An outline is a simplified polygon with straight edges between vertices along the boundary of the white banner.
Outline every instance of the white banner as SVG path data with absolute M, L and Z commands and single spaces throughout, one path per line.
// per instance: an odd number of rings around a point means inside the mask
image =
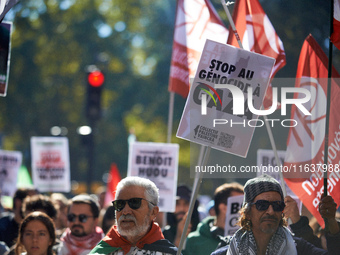
M 244 197 L 243 195 L 238 195 L 240 196 L 232 196 L 228 198 L 227 204 L 227 208 L 225 226 L 225 236 L 229 235 L 233 235 L 239 228 L 238 224 L 237 226 L 236 224 L 240 216 L 239 211 L 241 209 Z
M 70 169 L 69 152 L 68 139 L 65 137 L 31 137 L 31 145 L 32 167 L 32 174 L 34 186 L 41 192 L 70 192 L 71 188 L 70 181 Z
M 153 181 L 159 189 L 159 196 L 160 194 L 159 205 L 160 211 L 165 212 L 175 212 L 175 205 L 178 171 L 178 159 L 179 145 L 177 144 L 158 143 L 134 142 L 130 146 L 128 165 L 128 176 L 139 176 Z
M 275 59 L 262 55 L 244 50 L 225 44 L 215 42 L 210 40 L 206 40 L 197 71 L 189 93 L 177 133 L 178 137 L 197 143 L 208 146 L 240 156 L 246 157 L 255 127 L 264 125 L 263 121 L 259 120 L 255 110 L 260 110 L 261 108 L 264 96 L 269 83 L 269 79 Z M 252 99 L 248 100 L 248 93 Z M 250 105 L 255 109 L 251 110 Z
M 22 163 L 22 153 L 18 151 L 10 151 L 0 150 L 0 186 L 1 196 L 6 196 L 13 197 L 17 187 L 17 182 L 18 172 Z

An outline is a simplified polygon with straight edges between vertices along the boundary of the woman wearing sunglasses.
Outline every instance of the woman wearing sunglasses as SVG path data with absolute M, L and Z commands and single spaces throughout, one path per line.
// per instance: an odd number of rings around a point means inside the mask
M 116 212 L 116 220 L 117 224 L 113 226 L 104 239 L 92 250 L 90 254 L 110 254 L 114 255 L 133 254 L 139 255 L 140 254 L 156 255 L 177 254 L 177 248 L 167 240 L 163 236 L 161 229 L 154 220 L 159 211 L 158 202 L 159 193 L 158 189 L 154 183 L 148 179 L 137 177 L 126 177 L 118 183 L 116 191 L 116 196 L 113 202 L 113 206 Z
M 19 228 L 18 240 L 16 245 L 15 252 L 16 255 L 50 255 L 54 254 L 52 248 L 55 242 L 55 229 L 54 224 L 51 218 L 44 213 L 36 211 L 30 214 L 23 220 Z
M 287 224 L 283 214 L 285 206 L 283 194 L 280 184 L 273 178 L 267 175 L 263 175 L 256 178 L 251 179 L 247 181 L 244 187 L 244 201 L 243 206 L 240 212 L 239 224 L 241 228 L 231 237 L 230 236 L 225 238 L 226 245 L 212 253 L 212 255 L 232 254 L 269 255 L 291 255 L 334 254 L 339 254 L 340 246 L 340 242 L 337 242 L 338 236 L 331 237 L 327 239 L 328 248 L 328 252 L 315 246 L 301 238 L 295 237 L 292 234 L 286 227 Z

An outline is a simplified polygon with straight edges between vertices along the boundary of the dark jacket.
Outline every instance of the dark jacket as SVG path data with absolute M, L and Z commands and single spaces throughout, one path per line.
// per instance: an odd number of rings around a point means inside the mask
M 296 237 L 300 237 L 311 243 L 317 247 L 322 248 L 321 241 L 321 239 L 315 235 L 314 234 L 313 229 L 310 227 L 308 218 L 305 216 L 301 216 L 299 221 L 295 223 L 290 225 L 290 227 L 292 231 Z M 334 236 L 338 236 L 338 241 L 340 244 L 340 235 L 336 235 Z M 327 236 L 333 236 L 328 233 L 326 233 L 326 238 L 327 240 Z M 339 221 L 338 224 L 340 225 Z M 340 255 L 340 250 L 339 253 Z

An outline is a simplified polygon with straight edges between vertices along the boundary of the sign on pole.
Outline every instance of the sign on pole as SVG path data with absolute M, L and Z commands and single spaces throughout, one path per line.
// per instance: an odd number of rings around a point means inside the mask
M 232 196 L 228 198 L 227 203 L 227 208 L 225 226 L 225 233 L 224 231 L 225 236 L 229 235 L 233 235 L 239 228 L 238 224 L 237 226 L 236 224 L 240 216 L 239 211 L 241 209 L 244 197 L 243 195 L 238 195 L 240 196 Z
M 18 172 L 22 163 L 22 153 L 18 151 L 10 151 L 0 150 L 0 186 L 1 196 L 6 196 L 13 197 L 17 187 Z
M 177 144 L 142 142 L 133 142 L 130 146 L 128 165 L 128 176 L 137 176 L 148 179 L 154 182 L 159 189 L 159 207 L 162 212 L 175 212 L 175 202 L 177 182 L 178 172 L 178 159 L 179 145 Z
M 265 93 L 268 86 L 271 72 L 275 59 L 228 45 L 216 42 L 210 40 L 206 40 L 195 77 L 189 93 L 177 133 L 177 137 L 237 155 L 246 157 L 255 127 L 264 126 L 263 120 L 258 119 L 257 113 L 261 108 Z
M 70 192 L 71 185 L 70 184 L 70 169 L 69 152 L 68 139 L 65 137 L 31 137 L 32 170 L 33 182 L 35 187 L 41 192 Z

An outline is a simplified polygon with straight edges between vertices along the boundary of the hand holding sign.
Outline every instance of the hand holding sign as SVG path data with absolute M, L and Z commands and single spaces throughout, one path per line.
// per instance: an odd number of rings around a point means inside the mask
M 288 196 L 286 196 L 284 200 L 286 207 L 285 205 L 284 213 L 286 217 L 291 219 L 293 224 L 298 222 L 300 219 L 300 215 L 297 203 L 292 197 Z

